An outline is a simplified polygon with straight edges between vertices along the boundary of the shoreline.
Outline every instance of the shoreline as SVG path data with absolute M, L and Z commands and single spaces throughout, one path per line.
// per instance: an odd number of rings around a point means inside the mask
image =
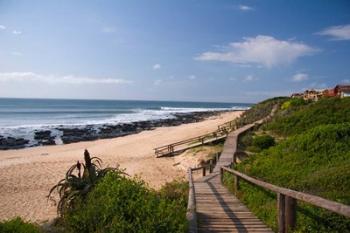
M 238 111 L 240 110 L 216 110 L 212 111 L 203 111 L 183 113 L 174 113 L 172 118 L 137 121 L 126 123 L 113 123 L 115 124 L 108 123 L 92 125 L 91 124 L 81 125 L 61 125 L 54 127 L 50 127 L 39 129 L 34 129 L 24 137 L 20 137 L 12 135 L 0 135 L 0 150 L 9 150 L 26 148 L 49 145 L 56 145 L 67 144 L 85 141 L 92 141 L 101 139 L 121 137 L 141 132 L 147 130 L 153 130 L 158 127 L 178 126 L 179 125 L 202 121 L 209 117 L 219 115 L 225 112 Z
M 184 124 L 178 126 L 158 127 L 153 130 L 147 130 L 126 136 L 109 139 L 100 139 L 93 141 L 80 142 L 68 144 L 47 146 L 34 147 L 15 150 L 4 150 L 0 151 L 0 193 L 1 197 L 0 202 L 0 219 L 3 220 L 19 216 L 24 219 L 39 223 L 56 218 L 56 207 L 47 201 L 46 197 L 50 188 L 60 180 L 64 175 L 68 168 L 79 160 L 83 160 L 83 153 L 84 149 L 88 149 L 92 156 L 99 156 L 103 161 L 103 166 L 119 166 L 132 176 L 138 175 L 153 188 L 157 189 L 165 183 L 177 178 L 185 177 L 187 171 L 182 167 L 186 164 L 178 164 L 176 157 L 162 158 L 155 158 L 153 148 L 164 145 L 188 138 L 204 134 L 216 130 L 218 125 L 238 117 L 243 111 L 234 111 L 221 113 L 199 122 Z

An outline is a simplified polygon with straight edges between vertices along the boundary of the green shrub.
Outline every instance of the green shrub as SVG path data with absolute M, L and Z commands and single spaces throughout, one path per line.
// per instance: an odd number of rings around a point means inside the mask
M 40 228 L 36 225 L 32 224 L 33 223 L 24 222 L 21 218 L 17 217 L 17 218 L 11 220 L 0 222 L 0 232 L 3 233 L 39 233 L 41 232 Z
M 275 145 L 275 141 L 273 137 L 269 135 L 259 135 L 261 136 L 257 136 L 253 137 L 252 144 L 252 146 L 258 149 L 258 150 L 262 150 L 267 149 L 270 147 Z
M 271 123 L 267 124 L 264 128 L 285 136 L 298 134 L 303 132 L 314 127 L 325 124 L 334 124 L 339 123 L 350 122 L 350 98 L 327 98 L 305 105 L 295 105 L 291 106 L 286 110 L 279 111 L 276 115 Z
M 252 106 L 249 110 L 245 111 L 239 119 L 237 119 L 237 126 L 241 126 L 252 123 L 265 117 L 269 115 L 276 104 L 278 105 L 284 102 L 287 98 L 288 97 L 276 97 L 264 101 Z
M 281 106 L 281 109 L 284 110 L 288 109 L 292 107 L 301 106 L 306 105 L 308 102 L 301 98 L 293 98 L 289 100 L 284 102 Z
M 277 185 L 312 194 L 349 205 L 350 203 L 350 123 L 322 125 L 306 131 L 301 134 L 290 137 L 279 144 L 250 157 L 237 166 L 237 169 L 249 175 Z M 349 232 L 350 226 L 350 220 L 344 217 L 298 201 L 297 222 L 297 232 Z M 272 194 L 254 186 L 243 182 L 241 186 L 239 197 L 254 213 L 271 227 L 276 230 L 276 214 L 275 216 L 276 200 Z
M 87 195 L 85 199 L 80 199 L 75 208 L 65 215 L 63 221 L 65 228 L 65 232 L 147 232 L 185 232 L 187 228 L 186 213 L 186 203 L 177 200 L 177 197 L 182 197 L 185 188 L 179 184 L 169 184 L 158 193 L 148 188 L 142 180 L 128 178 L 116 172 L 111 172 L 96 184 L 96 185 Z M 176 190 L 175 195 L 170 195 L 169 190 Z
M 159 191 L 161 198 L 164 198 L 169 200 L 178 202 L 181 205 L 185 207 L 187 206 L 188 198 L 188 194 L 189 190 L 188 181 L 186 181 L 181 179 L 177 179 L 171 182 L 168 182 L 164 185 L 163 185 Z

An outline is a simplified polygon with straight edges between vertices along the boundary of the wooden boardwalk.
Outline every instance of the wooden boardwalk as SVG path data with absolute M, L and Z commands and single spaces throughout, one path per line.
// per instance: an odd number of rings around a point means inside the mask
M 170 144 L 154 148 L 156 157 L 170 156 L 181 153 L 182 152 L 188 149 L 196 147 L 207 144 L 214 143 L 221 140 L 225 139 L 230 131 L 236 128 L 236 120 L 231 120 L 233 121 L 226 122 L 220 125 L 218 125 L 218 129 L 216 131 L 195 137 L 187 139 Z
M 242 233 L 255 232 L 257 233 L 274 232 L 260 220 L 223 185 L 221 180 L 225 172 L 232 174 L 234 179 L 233 185 L 235 193 L 239 190 L 239 181 L 240 179 L 262 188 L 276 193 L 277 197 L 277 210 L 278 232 L 283 233 L 287 233 L 293 231 L 296 226 L 296 221 L 297 201 L 301 201 L 333 212 L 350 218 L 350 206 L 346 205 L 309 194 L 281 187 L 262 181 L 239 172 L 227 167 L 235 160 L 234 156 L 237 149 L 237 139 L 240 134 L 252 128 L 256 124 L 260 124 L 269 119 L 273 115 L 276 110 L 276 105 L 270 115 L 264 119 L 235 130 L 228 135 L 224 145 L 223 151 L 214 169 L 212 169 L 212 160 L 209 166 L 210 175 L 205 176 L 207 167 L 189 168 L 189 198 L 187 214 L 187 218 L 189 222 L 189 233 L 220 232 L 237 232 Z M 203 170 L 203 177 L 195 180 L 192 177 L 192 172 L 197 170 Z
M 242 233 L 251 232 L 265 232 L 274 232 L 269 228 L 260 220 L 249 211 L 247 207 L 243 204 L 222 185 L 220 179 L 220 175 L 217 171 L 194 182 L 195 198 L 196 205 L 197 225 L 198 232 L 238 232 Z
M 238 232 L 242 233 L 251 232 L 274 232 L 269 228 L 260 220 L 249 211 L 247 207 L 243 204 L 221 184 L 220 175 L 220 167 L 230 165 L 233 161 L 233 157 L 237 148 L 237 139 L 240 134 L 252 128 L 256 124 L 250 124 L 231 132 L 228 136 L 224 144 L 224 148 L 213 172 L 207 176 L 205 176 L 193 182 L 194 188 L 194 196 L 196 208 L 197 228 L 199 232 Z M 261 123 L 261 121 L 255 123 Z

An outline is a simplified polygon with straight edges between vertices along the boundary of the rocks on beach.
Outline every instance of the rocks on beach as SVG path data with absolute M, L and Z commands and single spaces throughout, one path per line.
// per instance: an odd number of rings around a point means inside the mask
M 17 149 L 24 148 L 29 141 L 23 138 L 6 137 L 0 136 L 0 150 Z
M 120 137 L 140 132 L 144 130 L 151 130 L 157 127 L 174 126 L 201 121 L 208 117 L 216 115 L 225 111 L 212 111 L 210 112 L 178 113 L 174 114 L 173 118 L 126 123 L 114 124 L 106 124 L 98 126 L 88 125 L 80 127 L 69 128 L 67 127 L 59 127 L 54 129 L 61 132 L 62 134 L 60 138 L 64 144 L 72 143 L 82 141 L 90 141 L 98 139 L 111 138 Z M 23 138 L 5 137 L 0 135 L 0 150 L 17 149 L 28 147 L 29 140 Z M 32 143 L 30 146 L 45 145 L 56 145 L 55 136 L 53 136 L 51 130 L 38 130 L 34 132 L 34 140 L 37 142 L 33 145 Z
M 39 144 L 44 145 L 55 145 L 55 137 L 53 136 L 51 136 L 51 131 L 49 130 L 43 130 L 41 131 L 35 131 L 34 134 L 34 139 L 38 141 Z

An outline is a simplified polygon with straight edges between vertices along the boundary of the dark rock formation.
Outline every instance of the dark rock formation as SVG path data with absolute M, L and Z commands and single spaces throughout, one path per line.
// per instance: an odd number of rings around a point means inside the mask
M 6 137 L 0 136 L 0 150 L 14 149 L 18 149 L 26 147 L 26 144 L 30 141 L 23 138 Z

